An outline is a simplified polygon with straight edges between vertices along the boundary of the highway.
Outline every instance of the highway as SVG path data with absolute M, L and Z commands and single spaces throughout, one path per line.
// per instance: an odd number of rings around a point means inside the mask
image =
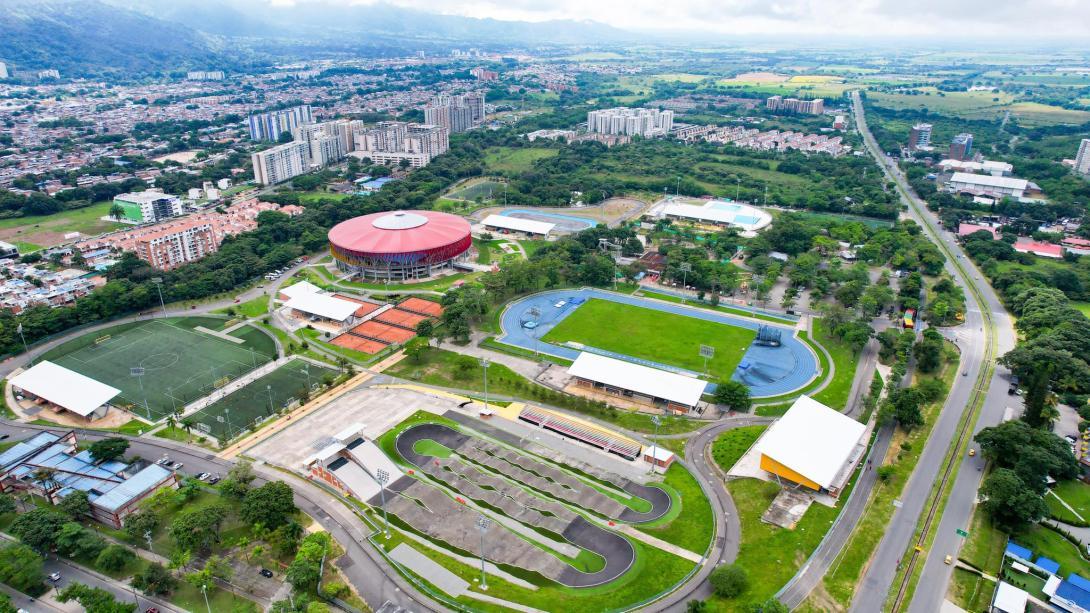
M 1006 395 L 1009 373 L 1002 367 L 991 368 L 990 361 L 1014 347 L 1015 337 L 1010 318 L 993 290 L 962 250 L 952 235 L 940 228 L 937 219 L 912 192 L 899 168 L 881 152 L 867 125 L 861 98 L 853 91 L 853 107 L 858 127 L 870 152 L 879 163 L 888 179 L 895 183 L 912 217 L 947 255 L 947 270 L 959 286 L 967 289 L 965 323 L 956 330 L 953 338 L 961 349 L 963 376 L 957 377 L 913 473 L 901 497 L 901 502 L 857 588 L 851 611 L 870 612 L 882 610 L 890 592 L 897 574 L 903 564 L 923 564 L 923 571 L 909 610 L 937 612 L 945 596 L 953 568 L 943 563 L 946 555 L 956 557 L 963 540 L 954 531 L 959 528 L 967 530 L 984 466 L 983 458 L 963 455 L 952 463 L 956 473 L 944 512 L 928 521 L 928 528 L 937 535 L 930 551 L 908 556 L 919 520 L 936 512 L 928 498 L 933 485 L 949 473 L 943 469 L 945 456 L 952 442 L 962 436 L 969 437 L 981 428 L 998 423 L 1013 398 Z M 986 393 L 977 422 L 966 429 L 966 409 L 980 400 L 979 393 Z

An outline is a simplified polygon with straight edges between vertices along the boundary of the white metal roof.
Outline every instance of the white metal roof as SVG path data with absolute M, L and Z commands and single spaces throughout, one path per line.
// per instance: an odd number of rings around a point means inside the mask
M 957 172 L 952 175 L 950 183 L 959 183 L 989 187 L 994 187 L 1021 190 L 1027 189 L 1028 181 L 1024 179 L 986 175 L 979 175 L 961 172 Z
M 656 460 L 664 462 L 669 461 L 676 455 L 673 452 L 658 445 L 653 445 L 648 447 L 644 447 L 644 455 L 652 457 Z
M 1029 593 L 1008 583 L 1000 581 L 993 604 L 993 608 L 1004 613 L 1025 613 Z
M 346 321 L 359 308 L 359 304 L 349 301 L 322 294 L 303 294 L 294 297 L 284 304 L 289 308 L 336 321 Z
M 289 286 L 282 287 L 279 289 L 279 293 L 285 295 L 290 299 L 307 294 L 315 294 L 321 292 L 321 288 L 307 281 L 304 280 Z
M 568 370 L 571 375 L 591 380 L 646 395 L 664 399 L 688 406 L 696 406 L 706 386 L 705 382 L 695 378 L 582 351 Z
M 42 361 L 10 380 L 11 385 L 42 398 L 67 410 L 85 417 L 89 415 L 119 394 L 120 390 L 48 361 Z
M 784 415 L 769 427 L 758 443 L 759 452 L 826 488 L 834 484 L 835 479 L 854 451 L 865 431 L 865 425 L 803 394 L 798 398 Z
M 555 224 L 544 222 L 514 217 L 492 214 L 487 217 L 482 221 L 482 225 L 489 227 L 493 227 L 534 234 L 547 235 L 555 228 Z

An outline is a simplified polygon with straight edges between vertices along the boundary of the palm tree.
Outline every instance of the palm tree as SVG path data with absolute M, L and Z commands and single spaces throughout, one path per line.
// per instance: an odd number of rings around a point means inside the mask
M 125 213 L 124 208 L 120 205 L 115 203 L 109 208 L 108 215 L 113 218 L 117 221 L 120 222 Z
M 33 480 L 41 484 L 42 489 L 47 493 L 42 497 L 47 501 L 52 502 L 50 492 L 57 484 L 55 478 L 55 470 L 43 467 L 35 470 L 32 474 Z
M 181 425 L 184 429 L 189 437 L 192 438 L 191 431 L 195 424 L 195 423 L 192 417 L 187 417 L 181 421 Z

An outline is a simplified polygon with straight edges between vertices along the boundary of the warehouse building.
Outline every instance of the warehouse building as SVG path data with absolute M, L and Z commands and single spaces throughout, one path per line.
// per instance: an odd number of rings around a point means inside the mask
M 507 234 L 512 233 L 520 233 L 532 238 L 537 237 L 548 238 L 556 225 L 551 223 L 519 218 L 510 216 L 491 214 L 480 223 L 487 231 Z

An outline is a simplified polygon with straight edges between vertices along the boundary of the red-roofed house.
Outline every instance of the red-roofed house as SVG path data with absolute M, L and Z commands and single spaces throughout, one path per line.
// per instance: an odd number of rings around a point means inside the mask
M 1021 253 L 1030 253 L 1039 257 L 1056 258 L 1062 258 L 1063 250 L 1063 246 L 1052 243 L 1034 241 L 1029 239 L 1019 238 L 1017 242 L 1013 246 L 1015 250 Z
M 958 231 L 958 236 L 961 237 L 967 236 L 979 231 L 986 231 L 990 233 L 993 239 L 998 239 L 999 237 L 994 227 L 989 226 L 985 226 L 963 222 L 959 224 Z

